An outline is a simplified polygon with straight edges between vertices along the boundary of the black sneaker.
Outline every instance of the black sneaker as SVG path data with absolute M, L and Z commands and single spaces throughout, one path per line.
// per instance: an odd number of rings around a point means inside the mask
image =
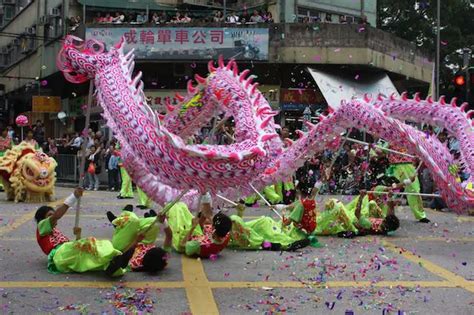
M 137 205 L 136 207 L 142 210 L 148 209 L 148 207 L 143 205 Z
M 157 217 L 158 214 L 157 214 L 155 210 L 151 209 L 150 211 L 149 209 L 149 216 L 152 217 Z
M 423 218 L 419 220 L 419 222 L 424 223 L 430 223 L 431 221 L 430 220 L 426 218 Z
M 111 223 L 117 218 L 111 211 L 108 211 L 107 210 L 106 215 L 108 219 Z
M 311 244 L 309 239 L 304 239 L 292 243 L 288 246 L 287 251 L 295 251 L 299 249 L 303 248 Z
M 121 210 L 124 211 L 133 212 L 133 205 L 129 204 L 128 204 Z
M 124 199 L 126 198 L 120 195 L 119 195 L 115 198 L 120 199 Z

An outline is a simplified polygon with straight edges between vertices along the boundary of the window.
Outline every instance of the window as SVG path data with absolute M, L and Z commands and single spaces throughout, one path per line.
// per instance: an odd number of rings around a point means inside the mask
M 13 6 L 4 6 L 4 20 L 7 21 L 11 20 L 15 15 L 15 7 Z
M 62 13 L 61 15 L 62 9 L 60 5 L 59 7 L 53 8 L 50 10 L 50 14 L 47 19 L 44 30 L 44 36 L 48 39 L 54 39 L 63 35 L 63 24 Z
M 298 11 L 297 20 L 299 22 L 319 22 L 320 20 L 320 16 L 321 12 L 317 10 L 308 8 L 298 7 Z

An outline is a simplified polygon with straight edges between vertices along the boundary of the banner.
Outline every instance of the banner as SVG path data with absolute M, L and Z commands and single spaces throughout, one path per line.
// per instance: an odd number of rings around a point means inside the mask
M 269 34 L 268 28 L 225 28 L 193 27 L 109 27 L 107 28 L 87 28 L 86 33 L 86 39 L 95 39 L 105 43 L 107 49 L 117 43 L 123 35 L 126 41 L 125 51 L 135 48 L 135 55 L 137 59 L 195 60 L 202 60 L 215 59 L 221 54 L 225 59 L 248 60 L 268 60 Z
M 324 98 L 319 90 L 307 89 L 282 89 L 280 94 L 281 106 L 282 111 L 303 111 L 309 104 L 312 109 L 318 106 L 314 105 L 320 105 L 324 104 Z
M 350 101 L 357 98 L 362 99 L 366 93 L 376 98 L 379 94 L 389 97 L 393 94 L 399 95 L 394 85 L 386 73 L 374 73 L 370 72 L 358 74 L 355 76 L 351 76 L 347 74 L 337 73 L 339 74 L 330 73 L 319 70 L 308 68 L 308 70 L 321 91 L 329 106 L 335 109 L 339 108 L 342 100 Z
M 32 99 L 32 112 L 51 113 L 56 113 L 61 111 L 61 98 L 58 96 L 33 96 Z

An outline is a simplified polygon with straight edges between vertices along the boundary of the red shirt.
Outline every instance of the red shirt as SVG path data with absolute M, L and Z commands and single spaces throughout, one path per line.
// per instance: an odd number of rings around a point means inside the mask
M 311 199 L 301 199 L 300 201 L 303 206 L 304 210 L 301 220 L 300 224 L 300 228 L 305 230 L 308 234 L 310 234 L 315 230 L 317 225 L 316 220 L 316 211 L 315 213 L 316 205 L 315 200 Z
M 37 242 L 45 254 L 48 255 L 53 249 L 59 245 L 70 241 L 69 240 L 59 229 L 53 228 L 52 233 L 42 236 L 40 234 L 38 228 L 36 231 Z
M 154 244 L 147 244 L 139 243 L 136 247 L 134 251 L 134 253 L 129 263 L 132 270 L 142 269 L 143 265 L 143 261 L 144 257 L 148 251 L 156 247 Z
M 212 255 L 215 255 L 219 253 L 228 245 L 230 238 L 230 233 L 227 234 L 224 239 L 221 243 L 217 244 L 213 241 L 212 236 L 214 232 L 212 225 L 204 225 L 203 236 L 193 236 L 192 240 L 199 241 L 200 245 L 200 249 L 199 256 L 203 258 L 208 258 Z

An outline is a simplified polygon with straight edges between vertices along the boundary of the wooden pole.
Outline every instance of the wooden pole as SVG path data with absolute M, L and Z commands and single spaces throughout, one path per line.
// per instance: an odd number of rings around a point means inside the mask
M 440 198 L 441 196 L 437 194 L 416 193 L 404 192 L 395 192 L 377 191 L 367 191 L 367 193 L 380 194 L 387 194 L 391 193 L 395 195 L 419 196 L 426 197 L 436 197 Z
M 276 210 L 256 188 L 250 183 L 249 184 L 250 186 L 259 197 L 261 198 L 280 219 L 283 220 L 283 218 L 281 214 L 277 211 Z
M 94 86 L 93 80 L 90 80 L 88 99 L 86 114 L 85 126 L 83 132 L 84 140 L 82 144 L 82 152 L 79 171 L 80 175 L 79 182 L 79 187 L 82 187 L 84 185 L 84 181 L 85 171 L 84 172 L 85 164 L 87 143 L 87 139 L 88 131 L 90 123 L 90 114 L 92 101 L 92 97 Z M 80 211 L 81 199 L 79 197 L 76 205 L 75 224 L 75 228 L 79 228 L 80 218 Z M 76 240 L 79 240 L 81 237 L 81 232 L 76 235 Z
M 238 204 L 231 200 L 225 197 L 218 194 L 216 196 L 222 200 L 227 202 L 234 206 L 238 206 Z
M 386 151 L 392 153 L 401 155 L 412 158 L 415 158 L 415 156 L 397 151 L 383 147 L 378 145 L 375 145 L 373 146 L 384 151 Z M 348 141 L 360 144 L 369 145 L 370 147 L 370 144 L 366 142 L 351 138 L 346 138 L 347 140 Z

